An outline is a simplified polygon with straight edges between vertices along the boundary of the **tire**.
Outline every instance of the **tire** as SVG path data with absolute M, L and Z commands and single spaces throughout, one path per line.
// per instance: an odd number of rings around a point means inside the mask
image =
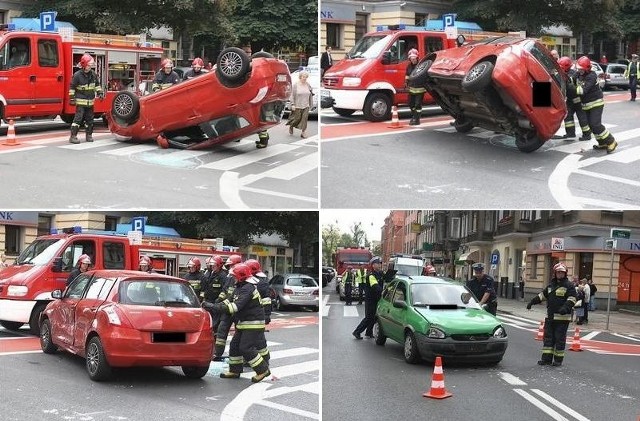
M 351 116 L 355 111 L 356 110 L 346 109 L 342 108 L 332 107 L 334 112 L 339 115 L 345 117 Z
M 429 78 L 428 73 L 429 69 L 433 63 L 433 60 L 429 59 L 430 60 L 424 60 L 417 64 L 411 74 L 409 78 L 411 85 L 426 86 Z
M 317 306 L 313 306 L 313 308 L 312 308 L 314 312 L 319 312 L 319 307 Z
M 524 132 L 526 133 L 515 134 L 515 142 L 518 149 L 522 152 L 529 153 L 534 151 L 540 148 L 544 143 L 544 141 L 540 139 L 534 131 Z
M 120 91 L 114 97 L 111 110 L 113 116 L 127 123 L 133 122 L 138 116 L 139 110 L 140 109 L 139 98 L 134 93 L 127 91 Z
M 209 365 L 201 367 L 185 366 L 181 367 L 183 372 L 186 377 L 194 379 L 199 379 L 205 376 L 209 369 Z
M 368 95 L 365 101 L 363 112 L 367 120 L 374 122 L 379 122 L 389 120 L 391 116 L 392 101 L 389 95 L 378 92 L 373 92 Z
M 40 303 L 35 306 L 32 312 L 29 323 L 30 331 L 33 335 L 38 336 L 40 335 L 40 316 L 42 312 L 46 307 L 48 303 Z
M 41 323 L 40 334 L 40 341 L 41 347 L 43 352 L 47 354 L 54 354 L 57 350 L 57 346 L 54 345 L 52 341 L 52 334 L 50 322 L 47 318 Z
M 251 56 L 251 59 L 258 58 L 273 58 L 275 57 L 271 54 L 265 51 L 259 51 L 255 53 L 254 52 Z
M 474 126 L 469 122 L 464 120 L 460 120 L 456 119 L 454 123 L 454 126 L 458 133 L 466 133 L 470 132 L 473 128 Z
M 60 117 L 63 122 L 67 124 L 71 124 L 73 122 L 74 116 L 75 115 L 69 114 L 61 114 Z
M 281 303 L 280 297 L 279 296 L 275 298 L 275 303 L 274 305 L 275 309 L 279 311 L 284 309 L 285 306 Z
M 0 325 L 7 329 L 8 330 L 16 331 L 20 329 L 20 328 L 25 324 L 21 322 L 1 321 L 0 319 Z
M 94 335 L 89 341 L 86 348 L 86 367 L 90 379 L 94 381 L 100 381 L 108 379 L 111 374 L 111 368 L 108 363 L 99 337 Z
M 405 361 L 410 364 L 416 364 L 421 361 L 421 357 L 418 350 L 416 341 L 415 337 L 413 333 L 409 331 L 405 334 L 404 349 L 404 353 Z
M 492 72 L 494 67 L 493 63 L 486 61 L 482 61 L 473 66 L 464 77 L 461 83 L 462 89 L 468 92 L 477 92 L 488 86 L 492 79 Z
M 383 346 L 385 345 L 387 338 L 384 334 L 381 326 L 379 320 L 376 320 L 373 329 L 373 337 L 374 335 L 376 345 Z
M 250 58 L 242 49 L 235 47 L 231 47 L 223 50 L 219 55 L 216 62 L 216 74 L 223 85 L 231 87 L 239 86 L 243 82 L 250 70 Z

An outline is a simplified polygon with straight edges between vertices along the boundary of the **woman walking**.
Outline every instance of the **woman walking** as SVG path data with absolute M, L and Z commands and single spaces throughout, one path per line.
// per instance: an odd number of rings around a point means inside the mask
M 306 131 L 310 104 L 313 93 L 311 85 L 308 82 L 309 73 L 304 70 L 299 73 L 299 79 L 292 85 L 292 96 L 291 111 L 288 120 L 286 124 L 289 125 L 289 133 L 291 136 L 294 132 L 294 128 L 300 129 L 302 131 L 301 135 L 302 139 L 307 137 Z

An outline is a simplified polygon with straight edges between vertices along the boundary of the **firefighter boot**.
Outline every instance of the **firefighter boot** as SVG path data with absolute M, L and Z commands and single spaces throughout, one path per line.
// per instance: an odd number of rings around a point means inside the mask
M 587 141 L 591 139 L 591 131 L 584 132 L 584 130 L 582 136 L 577 140 L 582 141 Z
M 575 132 L 575 127 L 570 127 L 572 128 L 565 128 L 566 132 L 561 138 L 567 141 L 571 141 L 575 140 L 576 135 Z
M 267 370 L 259 374 L 257 374 L 251 378 L 252 383 L 257 383 L 261 381 L 265 378 L 269 376 L 271 374 L 269 369 L 265 369 Z
M 80 142 L 77 137 L 77 135 L 79 131 L 79 126 L 77 125 L 72 125 L 71 128 L 71 134 L 69 140 L 70 143 L 76 144 L 80 143 Z
M 614 152 L 617 147 L 617 143 L 611 133 L 607 139 L 607 143 L 608 142 L 606 146 L 607 154 Z
M 411 115 L 412 115 L 409 125 L 418 125 L 419 123 L 419 122 L 416 110 L 411 110 Z
M 263 132 L 258 133 L 259 140 L 255 142 L 256 144 L 256 148 L 260 149 L 265 148 L 267 147 L 269 139 L 269 134 L 265 131 L 261 131 Z
M 93 125 L 92 124 L 88 124 L 86 128 L 85 138 L 86 142 L 93 142 L 94 140 L 92 136 L 93 129 Z
M 563 356 L 554 355 L 552 366 L 557 367 L 561 366 L 563 362 Z
M 598 145 L 593 145 L 593 149 L 599 150 L 603 149 L 607 149 L 607 145 L 606 141 L 600 139 L 596 139 L 598 143 Z
M 236 373 L 228 371 L 226 372 L 220 373 L 220 378 L 228 379 L 231 378 L 240 378 L 240 373 Z
M 553 355 L 551 354 L 545 354 L 547 353 L 543 354 L 541 358 L 537 363 L 539 365 L 551 365 L 552 363 Z

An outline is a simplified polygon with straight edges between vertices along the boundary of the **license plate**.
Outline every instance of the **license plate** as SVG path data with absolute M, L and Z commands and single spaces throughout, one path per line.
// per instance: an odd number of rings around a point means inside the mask
M 320 92 L 321 97 L 331 97 L 330 91 L 328 90 L 322 89 Z

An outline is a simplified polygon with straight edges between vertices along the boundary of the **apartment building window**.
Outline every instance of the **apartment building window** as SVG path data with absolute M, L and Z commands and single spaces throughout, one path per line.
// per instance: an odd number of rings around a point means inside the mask
M 534 220 L 538 220 L 542 219 L 542 211 L 538 211 L 536 209 L 533 213 Z
M 520 218 L 522 220 L 526 221 L 530 221 L 531 219 L 531 211 L 521 211 Z
M 21 251 L 21 247 L 23 232 L 23 228 L 19 226 L 9 225 L 5 225 L 5 254 L 10 255 L 18 255 Z
M 342 48 L 342 25 L 333 23 L 326 23 L 326 45 L 331 46 L 338 49 Z
M 42 214 L 38 216 L 38 220 L 37 235 L 39 236 L 43 235 L 47 235 L 51 233 L 52 224 L 53 216 L 51 215 L 42 215 Z
M 116 231 L 117 229 L 118 220 L 119 218 L 118 217 L 110 216 L 105 216 L 105 230 L 108 231 Z
M 535 255 L 531 255 L 531 263 L 530 278 L 532 278 L 532 279 L 537 277 L 537 271 L 538 255 L 534 254 Z
M 458 217 L 454 217 L 449 221 L 451 222 L 450 227 L 450 231 L 449 236 L 450 238 L 459 239 L 460 237 L 460 218 Z
M 484 216 L 484 230 L 485 232 L 489 232 L 493 231 L 494 223 L 493 216 L 493 212 L 491 211 L 485 211 Z
M 356 40 L 360 40 L 368 31 L 368 14 L 356 13 L 355 32 Z

